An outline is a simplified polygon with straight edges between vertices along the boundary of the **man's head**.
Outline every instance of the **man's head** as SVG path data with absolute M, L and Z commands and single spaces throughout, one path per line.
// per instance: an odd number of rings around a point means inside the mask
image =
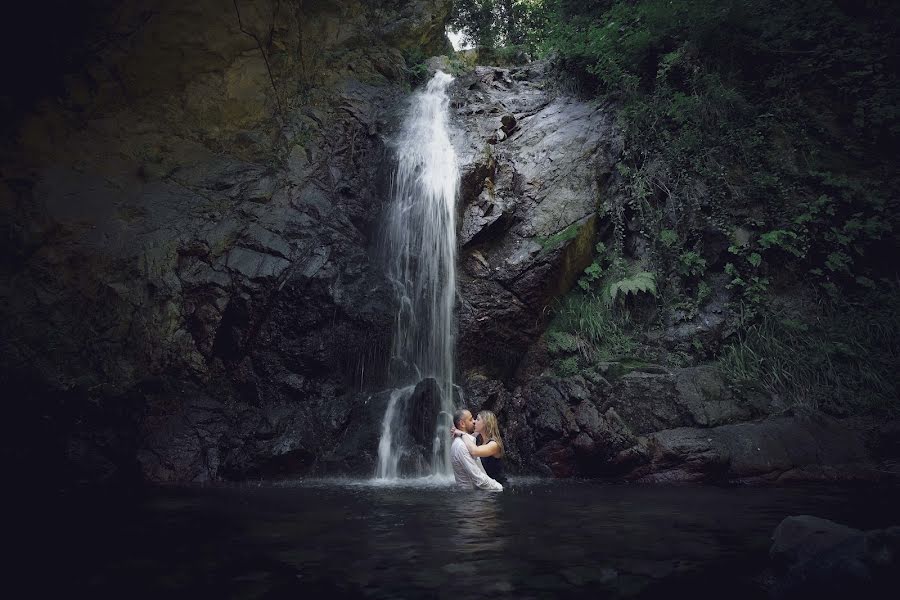
M 474 421 L 471 412 L 465 409 L 459 409 L 453 414 L 454 426 L 458 429 L 471 434 L 474 430 Z

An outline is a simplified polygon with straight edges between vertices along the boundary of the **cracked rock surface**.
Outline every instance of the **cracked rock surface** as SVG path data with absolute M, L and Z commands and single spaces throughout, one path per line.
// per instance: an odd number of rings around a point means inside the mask
M 476 369 L 495 377 L 510 378 L 541 331 L 549 304 L 568 289 L 591 259 L 597 209 L 602 201 L 612 170 L 622 151 L 622 137 L 613 125 L 613 114 L 607 108 L 555 93 L 547 63 L 537 62 L 525 66 L 508 68 L 480 67 L 456 79 L 450 88 L 451 118 L 457 129 L 453 138 L 462 174 L 460 205 L 460 268 L 459 353 L 462 370 Z
M 156 481 L 182 481 L 313 472 L 332 459 L 336 470 L 368 472 L 374 457 L 362 449 L 329 459 L 351 436 L 369 443 L 366 430 L 347 432 L 352 413 L 370 397 L 360 389 L 385 358 L 394 310 L 374 253 L 381 207 L 386 195 L 385 141 L 407 94 L 402 50 L 412 46 L 436 53 L 444 49 L 449 0 L 307 3 L 260 0 L 179 2 L 162 0 L 97 7 L 92 26 L 71 53 L 82 61 L 61 76 L 61 93 L 39 100 L 17 123 L 15 135 L 3 142 L 0 194 L 5 260 L 0 275 L 2 381 L 18 399 L 8 417 L 24 429 L 4 442 L 4 456 L 28 455 L 32 462 L 94 480 L 136 476 Z

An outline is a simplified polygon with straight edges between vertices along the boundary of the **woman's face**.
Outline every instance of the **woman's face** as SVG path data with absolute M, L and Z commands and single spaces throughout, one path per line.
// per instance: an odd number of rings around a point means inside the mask
M 485 424 L 485 421 L 477 416 L 476 415 L 474 423 L 475 433 L 478 434 L 484 433 L 483 432 Z

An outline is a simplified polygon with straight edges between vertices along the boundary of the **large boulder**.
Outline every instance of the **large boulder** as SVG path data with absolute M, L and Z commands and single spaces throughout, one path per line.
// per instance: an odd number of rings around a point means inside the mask
M 807 515 L 786 517 L 774 531 L 770 554 L 778 576 L 771 593 L 774 598 L 814 597 L 819 598 L 844 598 L 851 596 L 870 598 L 893 598 L 900 583 L 898 575 L 900 564 L 900 526 L 863 532 L 825 519 Z
M 555 298 L 568 291 L 591 260 L 597 223 L 596 215 L 606 189 L 607 180 L 622 149 L 622 138 L 614 126 L 611 110 L 554 92 L 547 62 L 535 62 L 518 68 L 479 67 L 455 80 L 450 91 L 456 129 L 453 139 L 462 172 L 459 228 L 460 256 L 459 355 L 463 370 L 477 369 L 494 378 L 510 379 L 542 329 L 549 305 Z
M 713 367 L 672 369 L 650 366 L 628 372 L 619 363 L 608 363 L 600 366 L 609 379 L 593 373 L 591 380 L 580 376 L 564 378 L 536 374 L 513 388 L 480 372 L 471 372 L 463 382 L 468 406 L 478 409 L 487 408 L 498 413 L 505 429 L 509 461 L 513 469 L 535 470 L 560 476 L 569 475 L 589 476 L 617 474 L 644 463 L 645 459 L 634 449 L 639 437 L 663 430 L 681 427 L 707 428 L 741 421 L 763 414 L 759 406 L 753 406 L 733 393 Z

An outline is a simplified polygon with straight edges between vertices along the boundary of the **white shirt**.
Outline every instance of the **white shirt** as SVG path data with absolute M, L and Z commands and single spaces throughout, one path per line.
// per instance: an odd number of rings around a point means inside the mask
M 487 475 L 479 458 L 471 455 L 464 441 L 461 436 L 455 438 L 451 446 L 451 461 L 457 486 L 466 489 L 478 489 L 494 491 L 503 491 L 503 486 L 498 482 Z M 467 435 L 474 441 L 474 437 L 468 434 L 462 434 Z

